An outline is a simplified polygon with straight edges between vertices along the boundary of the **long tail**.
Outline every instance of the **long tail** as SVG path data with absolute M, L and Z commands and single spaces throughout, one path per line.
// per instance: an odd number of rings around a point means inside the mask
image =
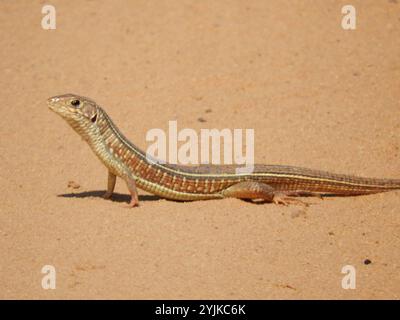
M 297 167 L 283 166 L 263 166 L 258 170 L 263 170 L 279 177 L 277 179 L 292 179 L 297 180 L 293 187 L 295 188 L 315 193 L 346 196 L 347 195 L 360 195 L 377 193 L 400 189 L 400 179 L 392 179 L 368 178 L 350 175 L 331 173 L 329 172 Z M 280 182 L 282 185 L 282 180 Z

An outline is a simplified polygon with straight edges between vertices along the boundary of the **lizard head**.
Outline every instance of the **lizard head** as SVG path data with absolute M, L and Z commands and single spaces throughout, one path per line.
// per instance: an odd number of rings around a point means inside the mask
M 97 111 L 98 105 L 92 100 L 88 99 L 88 98 L 73 94 L 65 94 L 63 95 L 55 96 L 48 99 L 47 103 L 50 109 L 59 115 L 70 123 L 75 122 L 84 124 L 91 123 L 95 123 L 97 116 Z
M 87 140 L 98 131 L 97 124 L 97 120 L 100 107 L 92 100 L 88 98 L 73 94 L 65 94 L 63 95 L 55 96 L 48 99 L 47 103 L 50 109 L 59 115 L 70 124 L 73 129 L 85 139 Z

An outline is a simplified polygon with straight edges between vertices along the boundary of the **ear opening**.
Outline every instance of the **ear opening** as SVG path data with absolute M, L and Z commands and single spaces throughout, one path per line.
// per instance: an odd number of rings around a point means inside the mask
M 87 118 L 92 122 L 96 122 L 97 118 L 97 109 L 95 105 L 89 104 L 85 104 L 82 110 L 83 115 Z
M 97 113 L 95 113 L 91 118 L 91 122 L 94 123 L 96 122 L 97 118 Z

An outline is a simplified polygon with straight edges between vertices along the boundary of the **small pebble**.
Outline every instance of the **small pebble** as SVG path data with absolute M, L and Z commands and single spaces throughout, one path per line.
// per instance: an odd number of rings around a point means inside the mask
M 80 187 L 81 186 L 77 183 L 73 181 L 69 181 L 68 183 L 68 187 L 74 189 L 79 189 Z

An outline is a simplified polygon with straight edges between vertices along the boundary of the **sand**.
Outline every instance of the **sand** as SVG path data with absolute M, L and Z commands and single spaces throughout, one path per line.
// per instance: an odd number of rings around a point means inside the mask
M 57 11 L 57 30 L 43 30 L 41 8 L 48 1 L 1 1 L 0 6 L 0 69 L 0 134 L 0 298 L 39 299 L 69 298 L 179 299 L 398 299 L 400 295 L 400 192 L 346 198 L 312 199 L 313 205 L 304 209 L 297 206 L 257 205 L 233 199 L 180 203 L 159 199 L 140 191 L 140 208 L 128 209 L 124 207 L 129 198 L 124 182 L 118 180 L 114 201 L 103 200 L 100 196 L 105 191 L 107 172 L 89 148 L 63 120 L 48 110 L 45 101 L 50 96 L 71 92 L 91 97 L 104 107 L 127 137 L 142 149 L 147 147 L 146 132 L 153 128 L 168 129 L 168 120 L 177 120 L 179 128 L 253 128 L 255 132 L 255 157 L 257 163 L 285 164 L 364 176 L 400 178 L 400 129 L 399 118 L 400 96 L 400 3 L 396 1 L 351 1 L 357 10 L 357 30 L 341 29 L 341 8 L 347 1 L 145 1 L 51 1 Z M 56 269 L 56 290 L 43 290 L 41 268 L 50 264 Z M 347 265 L 355 266 L 356 289 L 342 289 L 342 268 Z

